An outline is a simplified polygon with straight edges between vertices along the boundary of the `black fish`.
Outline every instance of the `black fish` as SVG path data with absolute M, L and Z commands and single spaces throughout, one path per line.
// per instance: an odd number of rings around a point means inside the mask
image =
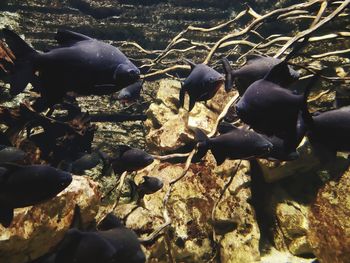
M 259 156 L 259 158 L 272 160 L 287 161 L 296 160 L 299 156 L 298 151 L 297 153 L 296 148 L 300 143 L 304 136 L 306 132 L 306 128 L 304 122 L 300 112 L 297 127 L 297 136 L 293 142 L 289 142 L 284 139 L 280 138 L 276 136 L 268 136 L 263 134 L 259 134 L 272 144 L 272 149 L 267 153 L 265 155 Z M 228 133 L 237 128 L 229 123 L 225 122 L 221 122 L 218 127 L 218 132 L 221 134 Z
M 271 136 L 275 135 L 290 142 L 294 140 L 297 137 L 296 132 L 298 116 L 300 111 L 304 112 L 307 111 L 307 98 L 311 88 L 318 77 L 317 75 L 311 79 L 303 95 L 298 95 L 282 87 L 274 82 L 275 79 L 279 79 L 288 74 L 288 68 L 286 62 L 282 61 L 282 62 L 273 67 L 264 79 L 259 80 L 250 85 L 236 106 L 236 111 L 241 120 L 251 126 L 256 131 Z
M 86 153 L 81 155 L 81 157 L 72 162 L 71 165 L 72 173 L 77 174 L 81 174 L 86 170 L 92 169 L 93 168 L 98 165 L 101 161 L 101 157 L 99 153 L 97 152 L 93 152 L 91 153 Z
M 107 222 L 106 223 L 102 222 L 99 227 L 102 231 L 86 232 L 74 228 L 67 231 L 63 240 L 60 244 L 55 256 L 55 263 L 98 263 L 102 262 L 107 263 L 141 263 L 145 262 L 145 256 L 141 248 L 137 235 L 131 230 L 127 228 L 113 215 L 108 215 Z
M 201 129 L 195 128 L 194 130 L 196 139 L 199 143 L 198 152 L 195 158 L 201 159 L 206 153 L 210 149 L 217 163 L 217 165 L 221 165 L 226 159 L 247 159 L 262 156 L 267 154 L 272 149 L 273 145 L 267 140 L 264 137 L 253 131 L 245 130 L 237 128 L 213 138 L 208 138 Z
M 134 181 L 130 181 L 131 187 L 137 192 L 138 196 L 140 199 L 144 197 L 144 195 L 147 195 L 152 194 L 158 191 L 163 188 L 163 183 L 159 178 L 155 177 L 144 176 L 143 178 L 144 180 L 141 184 L 137 185 L 136 185 Z
M 233 87 L 235 81 L 235 83 L 240 95 L 243 95 L 247 88 L 254 82 L 265 77 L 273 67 L 282 62 L 282 60 L 275 58 L 256 55 L 250 58 L 244 66 L 237 70 L 232 70 L 227 58 L 223 58 L 222 61 L 225 74 L 225 91 L 230 91 Z M 299 79 L 299 73 L 295 71 L 292 67 L 288 66 L 287 74 L 283 75 L 278 81 L 278 84 L 283 87 L 285 87 Z
M 15 67 L 15 71 L 10 80 L 11 88 L 11 93 L 15 95 L 21 92 L 25 88 L 28 83 L 32 83 L 41 92 L 41 97 L 33 106 L 38 110 L 42 110 L 55 104 L 61 101 L 66 92 L 73 91 L 83 95 L 98 95 L 109 94 L 135 82 L 139 79 L 140 71 L 119 49 L 113 46 L 81 34 L 66 30 L 58 31 L 55 38 L 61 46 L 44 53 L 39 53 L 32 48 L 15 33 L 8 29 L 2 29 L 7 43 L 16 56 Z M 33 73 L 37 71 L 40 73 L 38 77 Z
M 309 129 L 308 136 L 312 144 L 318 144 L 323 146 L 332 152 L 342 151 L 346 152 L 350 152 L 350 106 L 346 106 L 339 109 L 331 110 L 326 112 L 320 113 L 316 116 L 311 117 L 311 119 L 308 123 L 309 125 Z
M 119 93 L 117 97 L 117 99 L 122 101 L 123 102 L 129 102 L 137 100 L 140 96 L 140 93 L 143 86 L 143 81 L 140 80 L 122 89 Z
M 139 149 L 134 148 L 124 145 L 120 145 L 119 147 L 118 145 L 118 150 L 117 157 L 112 158 L 110 161 L 112 165 L 112 167 L 115 173 L 122 173 L 125 171 L 136 171 L 141 169 L 147 166 L 152 163 L 154 159 L 151 155 L 144 151 Z
M 280 138 L 276 136 L 267 136 L 263 134 L 261 135 L 273 144 L 273 149 L 263 158 L 267 158 L 271 160 L 288 161 L 296 160 L 300 156 L 296 149 L 299 145 L 306 134 L 307 128 L 303 117 L 301 112 L 299 112 L 296 130 L 296 137 L 289 141 L 285 138 Z
M 13 162 L 21 161 L 22 159 L 23 161 L 26 156 L 26 153 L 21 150 L 14 147 L 2 145 L 0 145 L 0 163 Z
M 189 111 L 191 111 L 197 101 L 207 101 L 213 97 L 224 82 L 224 77 L 216 71 L 208 66 L 204 64 L 200 64 L 196 65 L 190 61 L 186 60 L 191 66 L 191 72 L 182 85 L 179 96 L 180 106 L 184 107 L 185 92 L 187 92 L 189 96 Z
M 34 205 L 54 197 L 71 183 L 72 179 L 71 174 L 54 168 L 49 166 L 41 165 L 22 166 L 11 164 L 5 164 L 0 166 L 0 221 L 3 226 L 7 227 L 10 225 L 13 218 L 13 212 L 14 208 L 19 208 Z

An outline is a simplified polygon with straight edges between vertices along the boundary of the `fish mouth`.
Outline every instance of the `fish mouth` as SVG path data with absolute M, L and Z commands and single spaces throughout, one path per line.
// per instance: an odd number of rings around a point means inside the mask
M 63 173 L 65 174 L 61 177 L 63 177 L 60 183 L 60 186 L 64 187 L 63 188 L 63 189 L 70 185 L 73 179 L 71 174 L 69 173 Z

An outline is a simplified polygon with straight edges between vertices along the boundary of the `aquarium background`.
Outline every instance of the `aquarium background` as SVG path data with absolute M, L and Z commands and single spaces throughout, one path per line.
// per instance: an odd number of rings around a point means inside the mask
M 349 262 L 350 228 L 348 217 L 350 210 L 349 162 L 347 154 L 339 153 L 335 159 L 320 157 L 305 139 L 298 148 L 300 159 L 289 162 L 272 162 L 264 160 L 227 160 L 219 167 L 210 153 L 200 162 L 186 166 L 186 157 L 156 161 L 141 171 L 127 174 L 126 178 L 139 184 L 144 176 L 155 176 L 163 181 L 164 189 L 152 195 L 146 195 L 140 203 L 136 200 L 132 187 L 127 183 L 101 201 L 101 197 L 120 182 L 120 175 L 101 176 L 103 164 L 85 172 L 84 176 L 75 176 L 72 185 L 55 199 L 41 205 L 16 210 L 15 223 L 8 229 L 0 227 L 0 262 L 13 263 L 29 262 L 53 250 L 69 227 L 75 204 L 80 204 L 86 229 L 91 229 L 112 209 L 116 199 L 121 199 L 113 211 L 143 242 L 143 250 L 149 262 L 324 262 Z M 57 46 L 54 36 L 58 29 L 67 29 L 79 32 L 119 47 L 140 69 L 146 80 L 139 101 L 127 105 L 109 96 L 97 96 L 77 97 L 82 110 L 91 114 L 109 113 L 134 114 L 147 114 L 147 121 L 109 122 L 93 122 L 96 130 L 92 146 L 112 155 L 118 145 L 123 144 L 142 149 L 156 156 L 188 151 L 188 145 L 193 143 L 193 133 L 187 126 L 199 126 L 209 134 L 215 127 L 215 122 L 225 106 L 238 92 L 232 91 L 226 94 L 222 87 L 213 99 L 205 103 L 198 103 L 191 113 L 179 108 L 179 93 L 181 82 L 189 75 L 189 66 L 182 60 L 186 58 L 197 63 L 202 63 L 216 42 L 227 35 L 244 29 L 254 20 L 250 14 L 219 29 L 208 32 L 189 30 L 180 37 L 187 39 L 172 47 L 171 51 L 159 60 L 173 39 L 189 27 L 211 28 L 231 20 L 250 7 L 257 16 L 304 2 L 288 0 L 273 1 L 193 0 L 162 1 L 112 0 L 103 1 L 83 0 L 27 1 L 0 0 L 0 27 L 9 27 L 18 33 L 37 50 L 46 51 Z M 322 72 L 328 79 L 321 79 L 310 92 L 308 107 L 311 112 L 324 111 L 350 104 L 348 86 L 349 52 L 321 56 L 328 52 L 349 49 L 349 7 L 341 15 L 316 31 L 311 37 L 330 36 L 322 40 L 310 41 L 293 60 L 302 76 L 311 74 L 305 68 L 316 70 L 323 68 Z M 313 1 L 314 5 L 284 13 L 288 18 L 275 17 L 265 20 L 249 33 L 241 35 L 234 39 L 262 45 L 275 37 L 292 37 L 308 28 L 319 12 L 322 1 Z M 244 65 L 248 53 L 255 53 L 250 45 L 233 43 L 215 52 L 208 64 L 223 74 L 220 58 L 226 56 L 234 69 Z M 29 91 L 14 98 L 8 95 L 9 85 L 2 81 L 1 107 L 14 108 L 25 100 L 32 101 L 33 97 Z M 257 54 L 273 56 L 287 41 L 255 48 Z M 329 0 L 321 19 L 332 13 L 340 3 Z M 228 121 L 237 120 L 232 106 L 226 115 Z M 306 84 L 302 83 L 289 88 L 301 93 Z M 157 74 L 158 70 L 163 70 L 179 64 L 176 70 Z

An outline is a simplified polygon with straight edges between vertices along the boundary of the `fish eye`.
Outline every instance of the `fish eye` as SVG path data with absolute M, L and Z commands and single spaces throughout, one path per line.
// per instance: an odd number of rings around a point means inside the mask
M 140 73 L 140 71 L 139 70 L 131 69 L 129 71 L 128 69 L 128 74 L 131 75 L 139 75 Z

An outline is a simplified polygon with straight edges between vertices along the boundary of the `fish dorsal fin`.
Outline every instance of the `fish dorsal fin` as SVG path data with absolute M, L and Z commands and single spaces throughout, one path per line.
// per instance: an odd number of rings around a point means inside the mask
M 246 64 L 249 64 L 258 59 L 266 58 L 267 57 L 257 54 L 250 54 L 246 55 Z
M 118 146 L 118 151 L 120 155 L 121 155 L 127 151 L 133 149 L 129 146 L 125 145 L 118 145 L 117 148 Z
M 87 40 L 91 40 L 93 39 L 85 35 L 71 31 L 67 30 L 58 30 L 56 35 L 55 38 L 58 43 L 63 46 L 69 46 L 74 44 L 80 41 Z
M 145 182 L 146 182 L 150 180 L 150 177 L 148 176 L 143 176 L 144 183 Z
M 264 78 L 264 80 L 272 82 L 276 84 L 280 84 L 284 79 L 290 75 L 288 66 L 287 62 L 284 60 L 272 67 L 270 71 L 268 72 Z
M 221 122 L 218 127 L 218 131 L 221 135 L 222 134 L 228 133 L 234 130 L 238 129 L 239 128 L 234 125 L 230 123 L 225 122 Z
M 190 65 L 191 69 L 191 72 L 196 66 L 196 64 L 190 60 L 186 59 L 183 59 L 184 61 Z

